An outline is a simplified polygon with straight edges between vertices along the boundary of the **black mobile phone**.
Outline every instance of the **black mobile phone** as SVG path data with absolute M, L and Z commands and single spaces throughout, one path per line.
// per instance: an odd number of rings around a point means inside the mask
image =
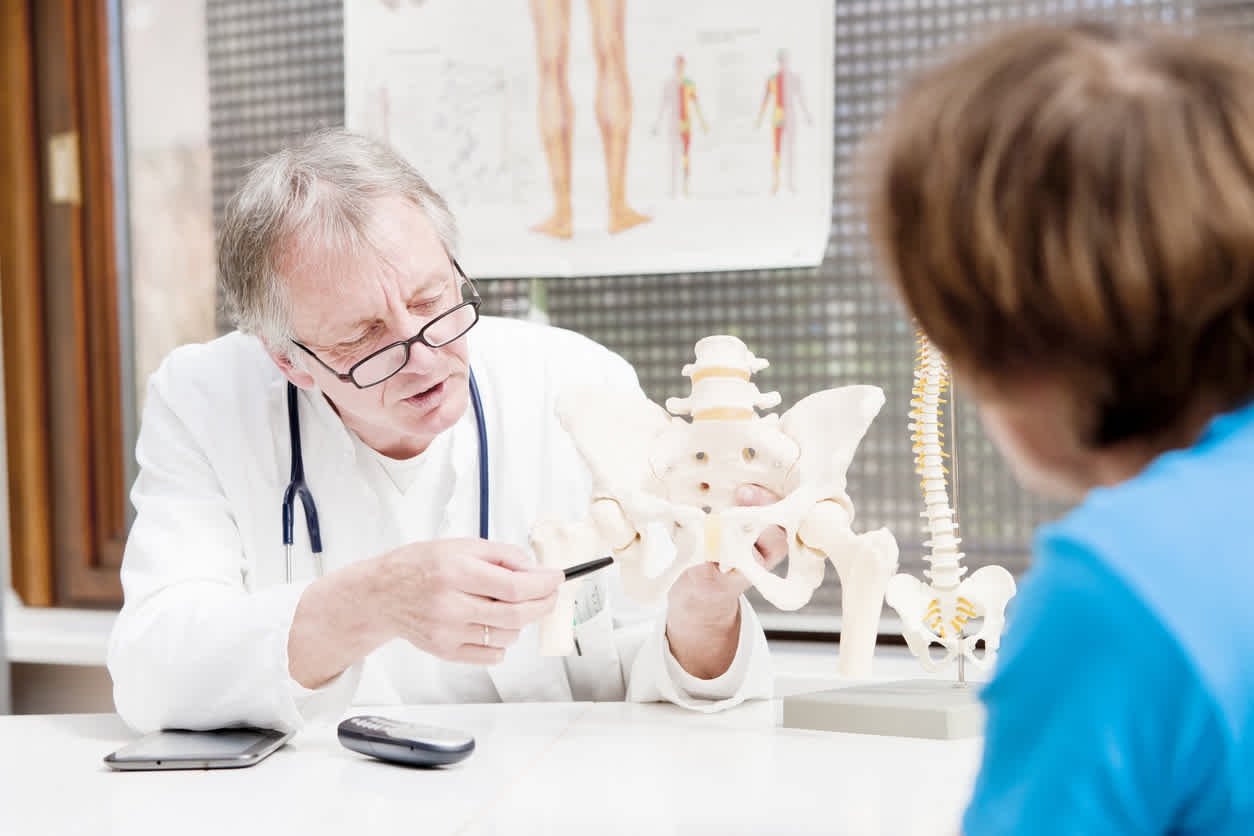
M 122 770 L 149 770 L 239 768 L 255 765 L 287 742 L 293 733 L 257 728 L 229 728 L 209 731 L 167 730 L 151 733 L 105 757 L 104 762 L 112 768 Z
M 469 756 L 475 747 L 474 738 L 463 732 L 419 724 L 402 722 L 374 715 L 364 715 L 343 720 L 338 727 L 338 738 L 342 745 L 354 751 L 384 760 L 420 766 L 442 766 L 458 762 Z

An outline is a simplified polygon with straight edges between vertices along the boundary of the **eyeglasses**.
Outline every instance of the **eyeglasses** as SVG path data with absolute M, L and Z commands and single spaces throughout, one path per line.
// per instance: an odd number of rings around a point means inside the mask
M 462 301 L 432 319 L 412 338 L 393 343 L 372 353 L 352 366 L 347 373 L 341 373 L 324 362 L 314 351 L 294 339 L 290 341 L 312 357 L 339 380 L 352 383 L 360 389 L 368 388 L 380 384 L 396 374 L 408 363 L 411 346 L 417 341 L 431 348 L 439 348 L 455 341 L 466 334 L 478 321 L 481 298 L 472 281 L 465 275 L 457 261 L 452 261 L 459 278 L 459 296 Z

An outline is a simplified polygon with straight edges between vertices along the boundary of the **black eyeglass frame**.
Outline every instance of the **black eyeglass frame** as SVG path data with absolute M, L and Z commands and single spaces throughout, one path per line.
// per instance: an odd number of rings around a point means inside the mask
M 356 363 L 345 373 L 341 373 L 327 364 L 311 349 L 294 339 L 289 340 L 296 346 L 313 358 L 325 369 L 341 381 L 351 383 L 359 389 L 366 389 L 383 383 L 398 373 L 408 364 L 412 345 L 418 341 L 432 349 L 443 347 L 465 336 L 479 322 L 482 299 L 475 285 L 462 269 L 456 259 L 450 259 L 460 279 L 469 287 L 471 296 L 433 318 L 414 337 L 392 343 L 370 354 Z M 382 354 L 396 349 L 399 345 L 405 348 L 405 359 L 392 373 L 381 379 L 365 385 L 358 382 L 353 375 L 357 369 Z M 427 331 L 442 320 L 469 305 L 474 309 L 474 319 L 462 332 L 447 340 L 433 344 L 424 336 Z

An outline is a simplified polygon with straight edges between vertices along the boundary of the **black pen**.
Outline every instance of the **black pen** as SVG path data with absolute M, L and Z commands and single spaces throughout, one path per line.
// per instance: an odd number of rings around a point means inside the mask
M 614 558 L 611 556 L 606 556 L 569 567 L 564 570 L 565 576 L 565 580 L 571 580 L 586 574 L 608 566 L 613 563 Z

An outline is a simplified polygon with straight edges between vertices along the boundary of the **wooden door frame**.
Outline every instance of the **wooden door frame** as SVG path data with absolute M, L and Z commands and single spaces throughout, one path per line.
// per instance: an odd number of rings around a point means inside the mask
M 45 606 L 54 603 L 49 514 L 47 411 L 42 383 L 44 346 L 40 219 L 40 161 L 36 131 L 31 23 L 28 6 L 22 2 L 6 2 L 0 24 L 5 78 L 9 80 L 4 108 L 0 108 L 0 165 L 4 169 L 0 198 L 0 325 L 3 334 L 4 402 L 8 471 L 7 480 L 13 587 L 28 605 Z
M 122 457 L 122 393 L 113 186 L 108 10 L 105 0 L 18 0 L 6 4 L 6 62 L 25 63 L 20 114 L 10 107 L 5 119 L 25 119 L 26 132 L 6 123 L 4 140 L 22 155 L 5 154 L 13 167 L 24 166 L 29 192 L 13 204 L 25 220 L 24 235 L 11 241 L 23 271 L 2 277 L 3 318 L 10 468 L 9 479 L 16 589 L 30 605 L 106 606 L 121 603 L 120 568 L 126 525 Z M 77 200 L 53 200 L 52 137 L 76 137 Z

